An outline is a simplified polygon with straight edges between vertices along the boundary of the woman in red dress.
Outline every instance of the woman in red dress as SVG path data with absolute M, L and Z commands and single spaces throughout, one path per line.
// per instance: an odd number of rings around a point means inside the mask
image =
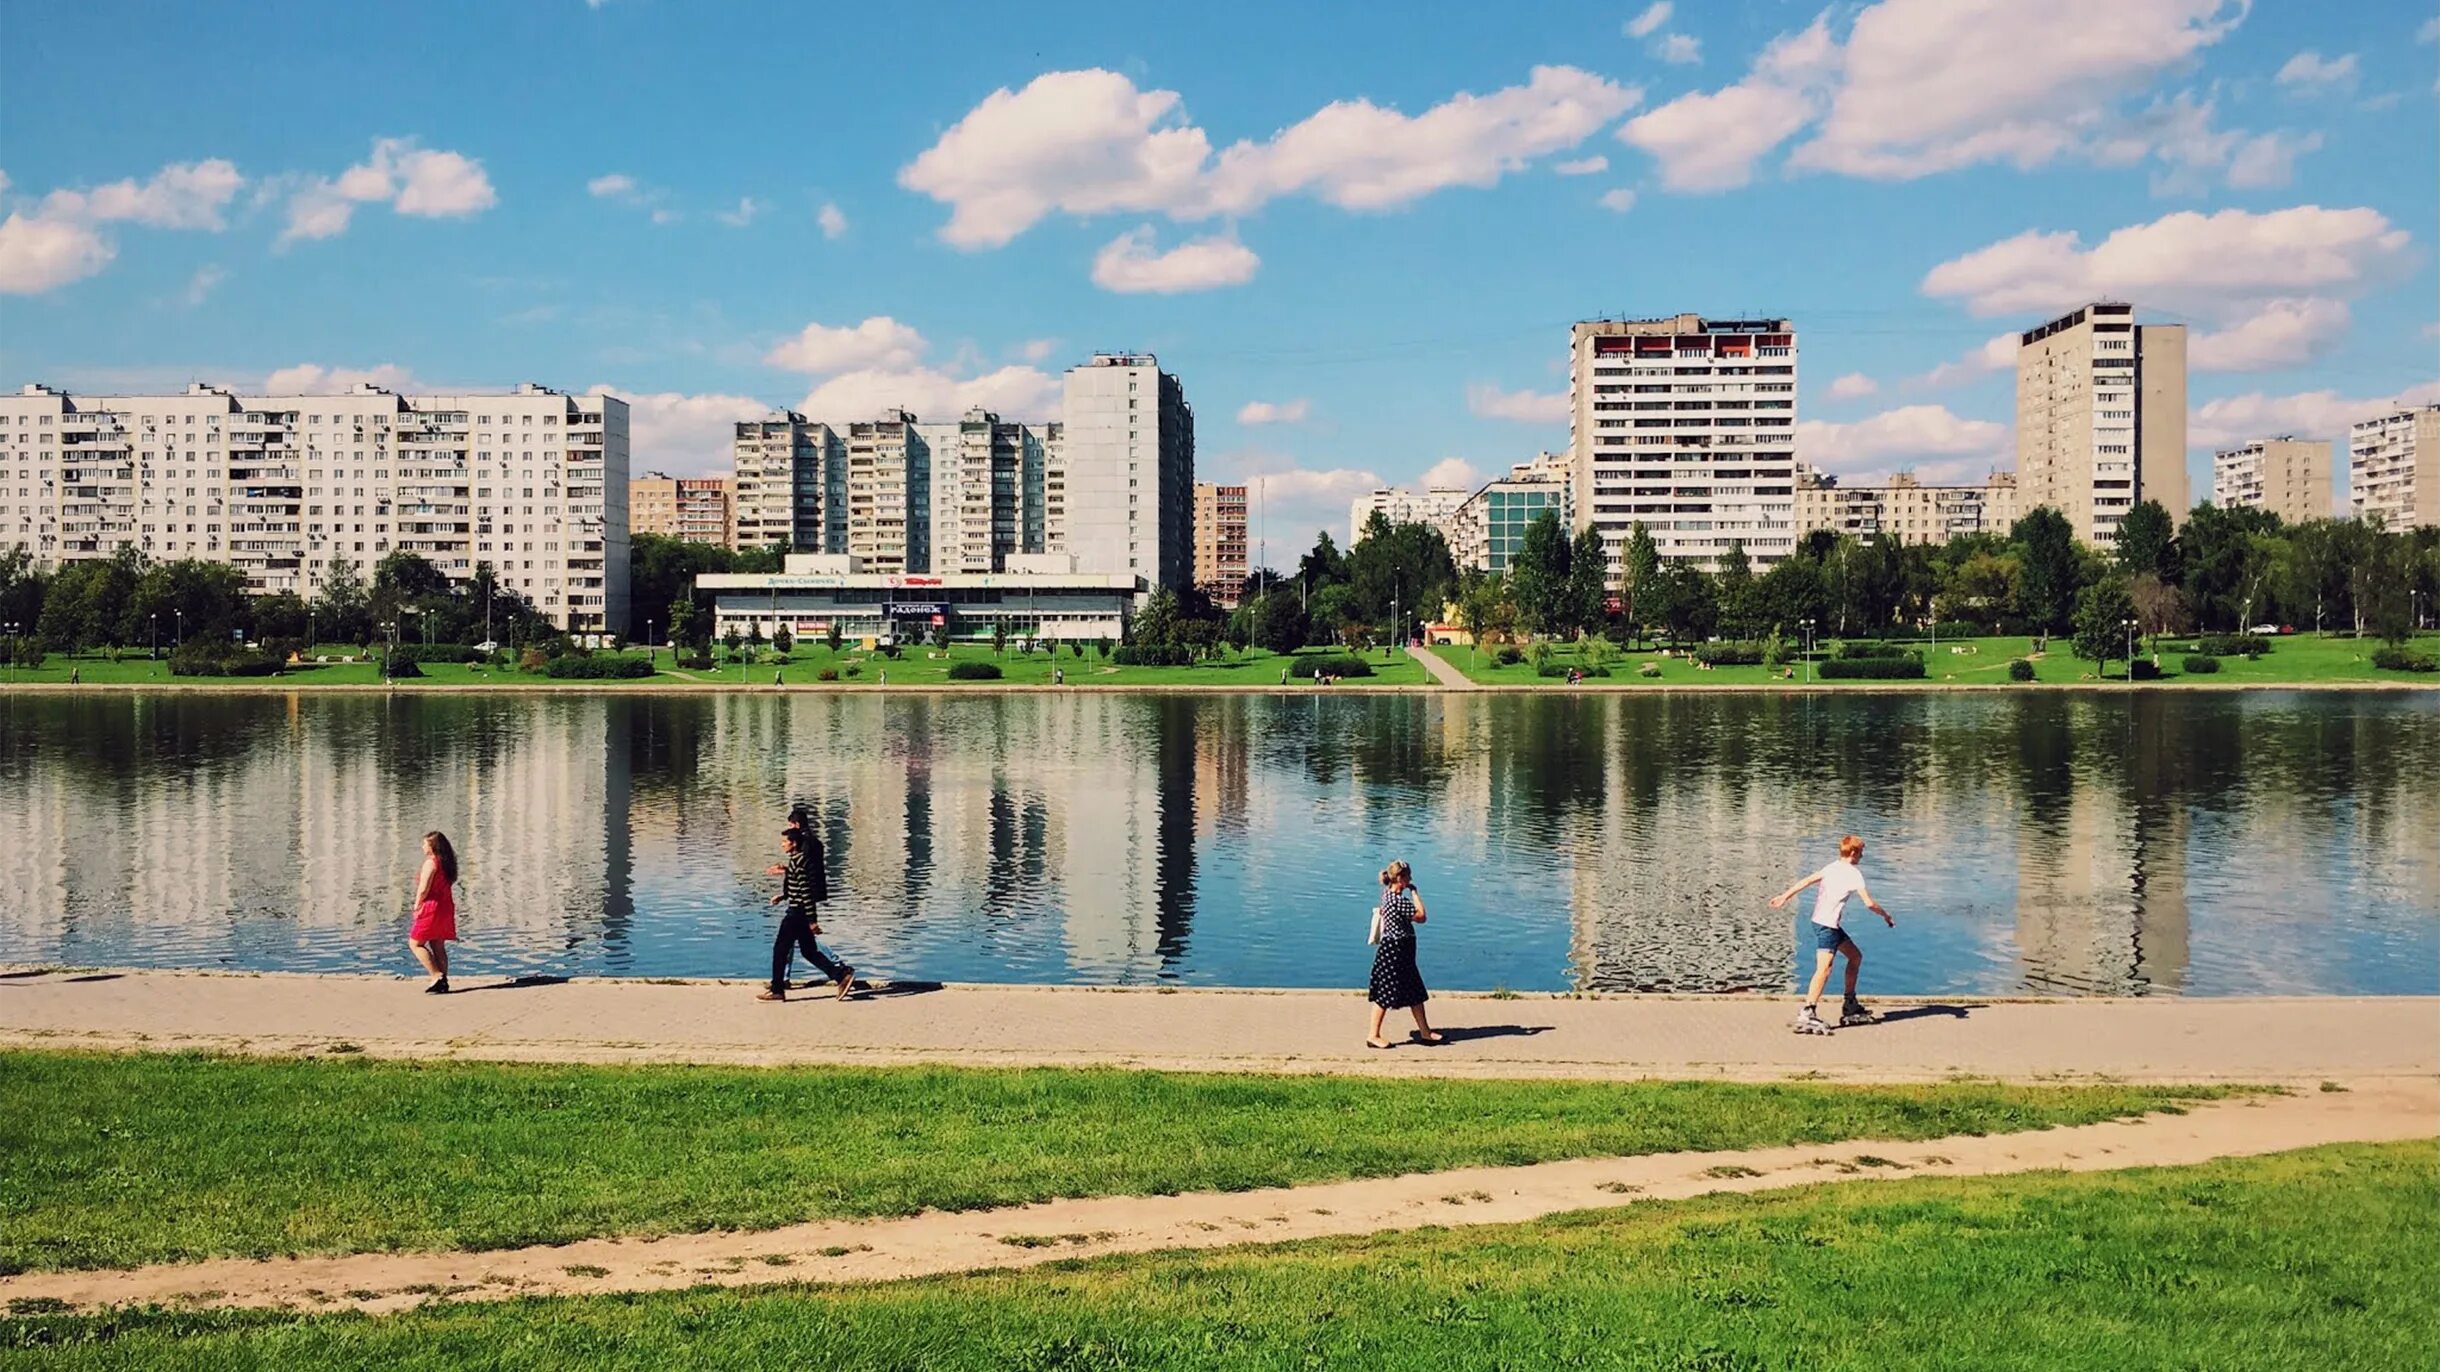
M 414 900 L 415 911 L 409 935 L 409 948 L 434 979 L 425 989 L 428 994 L 449 993 L 447 943 L 457 938 L 453 887 L 458 877 L 458 862 L 447 836 L 434 830 L 423 837 L 425 858 L 418 871 Z

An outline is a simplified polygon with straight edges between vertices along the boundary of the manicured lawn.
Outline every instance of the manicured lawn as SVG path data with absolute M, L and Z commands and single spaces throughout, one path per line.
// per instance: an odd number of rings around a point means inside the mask
M 2259 658 L 2223 657 L 2220 672 L 2208 675 L 2185 675 L 2180 661 L 2192 650 L 2193 639 L 2164 639 L 2158 649 L 2165 677 L 2141 685 L 2216 684 L 2316 684 L 2371 681 L 2440 686 L 2440 676 L 2377 670 L 2368 661 L 2377 640 L 2334 638 L 2305 633 L 2275 638 L 2270 652 Z M 1686 654 L 1646 650 L 1619 654 L 1609 665 L 1609 677 L 1587 679 L 1586 687 L 1784 685 L 1782 670 L 1752 665 L 1699 669 Z M 2008 662 L 2031 653 L 2031 638 L 1942 639 L 1934 652 L 1927 641 L 1903 645 L 1926 654 L 1927 676 L 1922 682 L 1879 683 L 1901 685 L 2008 684 Z M 1499 666 L 1492 650 L 1471 651 L 1463 646 L 1429 649 L 1480 683 L 1503 685 L 1548 685 L 1566 689 L 1565 679 L 1538 678 L 1531 661 Z M 2073 658 L 2066 638 L 2054 638 L 2035 667 L 2039 684 L 2068 684 L 2093 681 L 2093 663 Z M 1554 645 L 1561 665 L 1581 665 L 1584 660 L 1575 644 Z M 2440 651 L 2440 635 L 2424 634 L 2410 645 L 2426 652 Z M 1648 679 L 1638 672 L 1644 663 L 1658 664 L 1660 676 Z M 1840 687 L 1877 683 L 1815 680 L 1813 684 Z M 2112 663 L 2106 680 L 2122 681 L 2123 664 Z M 1835 639 L 1819 644 L 1820 657 L 1836 653 Z M 1808 682 L 1802 663 L 1796 665 L 1795 685 Z
M 821 1290 L 785 1287 L 435 1307 L 391 1318 L 151 1313 L 0 1321 L 0 1347 L 46 1348 L 44 1366 L 157 1368 L 776 1367 L 971 1369 L 1540 1369 L 1547 1368 L 1784 1369 L 2370 1369 L 2430 1368 L 2440 1344 L 2440 1153 L 2425 1142 L 2340 1146 L 2187 1168 L 1843 1185 L 1594 1211 L 1521 1226 L 1446 1229 L 1199 1254 L 1116 1258 L 1028 1271 Z
M 1071 1196 L 1222 1190 L 1557 1158 L 2034 1128 L 2137 1114 L 2214 1092 L 2128 1087 L 1890 1086 L 1411 1081 L 1064 1070 L 618 1067 L 3 1053 L 0 1065 L 0 1270 L 93 1267 L 226 1255 L 507 1246 L 607 1234 L 767 1227 L 813 1219 L 994 1206 Z

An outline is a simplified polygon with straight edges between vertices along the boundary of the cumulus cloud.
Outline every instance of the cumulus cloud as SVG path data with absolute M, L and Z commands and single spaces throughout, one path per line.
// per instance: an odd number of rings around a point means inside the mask
M 2295 54 L 2277 72 L 2275 80 L 2282 87 L 2297 93 L 2317 93 L 2329 90 L 2351 89 L 2359 79 L 2358 54 L 2348 53 L 2336 58 L 2324 58 L 2316 50 L 2306 49 Z
M 1878 383 L 1862 373 L 1848 373 L 1835 379 L 1828 388 L 1828 396 L 1833 399 L 1850 399 L 1874 395 L 1879 389 Z
M 626 201 L 640 196 L 643 192 L 636 179 L 624 173 L 610 173 L 591 179 L 587 184 L 588 193 L 593 197 Z
M 1505 391 L 1488 383 L 1469 386 L 1467 395 L 1469 412 L 1481 417 L 1540 424 L 1562 423 L 1570 419 L 1571 399 L 1567 392 L 1541 393 L 1526 391 Z
M 1965 383 L 1993 373 L 2013 369 L 2020 344 L 2019 332 L 2010 331 L 1993 336 L 1956 359 L 1937 365 L 1922 375 L 1908 380 L 1910 386 L 1935 388 Z
M 1806 419 L 1795 426 L 1796 451 L 1801 460 L 1822 470 L 1846 475 L 1883 470 L 1917 457 L 1982 458 L 1995 462 L 2013 449 L 2009 427 L 1992 421 L 1962 418 L 1940 405 L 1903 406 L 1850 424 Z
M 835 240 L 841 237 L 848 231 L 849 223 L 847 216 L 834 202 L 825 202 L 816 213 L 816 224 L 826 239 Z
M 919 331 L 888 316 L 872 316 L 853 326 L 828 326 L 810 322 L 796 335 L 774 347 L 764 358 L 767 365 L 816 375 L 864 369 L 899 369 L 911 366 L 923 355 L 927 344 Z
M 715 212 L 714 218 L 724 225 L 741 228 L 750 225 L 764 207 L 753 197 L 742 197 L 733 209 Z
M 1626 213 L 1634 207 L 1637 199 L 1636 192 L 1629 188 L 1622 187 L 1611 189 L 1598 198 L 1597 202 L 1601 207 L 1616 213 Z
M 617 396 L 629 404 L 631 474 L 661 470 L 677 477 L 725 473 L 730 466 L 734 422 L 764 417 L 776 408 L 750 396 L 712 393 L 642 392 L 598 382 L 586 394 Z
M 1249 213 L 1275 198 L 1302 193 L 1347 210 L 1390 210 L 1451 186 L 1485 187 L 1541 157 L 1574 147 L 1640 99 L 1640 92 L 1572 67 L 1536 67 L 1526 83 L 1479 96 L 1463 92 L 1412 117 L 1363 99 L 1335 102 L 1261 142 L 1241 141 L 1216 154 L 1205 130 L 1185 120 L 1179 92 L 1139 89 L 1123 74 L 1098 69 L 1044 73 L 1016 92 L 1003 88 L 985 98 L 899 173 L 900 184 L 952 208 L 941 237 L 969 249 L 1001 246 L 1050 214 L 1160 213 L 1181 221 Z
M 1058 346 L 1058 339 L 1045 337 L 1026 340 L 1015 349 L 1016 353 L 1022 360 L 1039 363 L 1049 358 Z
M 1921 286 L 1927 295 L 1959 299 L 1978 315 L 2042 313 L 2101 298 L 2128 299 L 2216 322 L 2230 322 L 2269 300 L 2314 295 L 2345 297 L 2362 293 L 2401 275 L 2410 265 L 2410 235 L 2370 208 L 2332 209 L 2307 205 L 2259 214 L 2234 208 L 2207 215 L 2188 210 L 2117 230 L 2089 249 L 2077 233 L 2031 230 L 1939 264 L 1926 273 Z
M 1839 54 L 1824 15 L 1805 30 L 1777 38 L 1765 48 L 1743 80 L 1714 92 L 1691 92 L 1625 123 L 1616 136 L 1658 160 L 1664 186 L 1684 193 L 1728 190 L 1751 181 L 1756 161 L 1802 130 L 1820 110 L 1822 83 L 1834 72 Z
M 1281 402 L 1252 401 L 1241 407 L 1236 416 L 1238 424 L 1250 426 L 1300 423 L 1308 416 L 1310 401 L 1300 398 Z
M 418 384 L 408 367 L 387 363 L 367 368 L 330 367 L 318 364 L 303 363 L 272 371 L 261 383 L 261 393 L 267 395 L 318 395 L 341 394 L 367 383 L 401 393 L 415 389 Z
M 1157 249 L 1155 230 L 1147 224 L 1118 237 L 1097 252 L 1090 276 L 1095 284 L 1111 292 L 1175 294 L 1241 284 L 1252 279 L 1260 266 L 1259 256 L 1232 238 L 1218 235 L 1187 241 L 1164 252 Z
M 2257 312 L 2223 328 L 2191 338 L 2187 357 L 2191 369 L 2200 372 L 2243 372 L 2268 370 L 2304 364 L 2333 349 L 2343 339 L 2352 321 L 2349 306 L 2340 300 L 2309 297 L 2268 300 Z
M 38 294 L 97 274 L 115 258 L 116 246 L 99 226 L 124 223 L 159 229 L 217 231 L 227 227 L 223 212 L 244 184 L 244 177 L 225 159 L 167 165 L 144 182 L 126 179 L 89 189 L 59 189 L 25 208 L 13 208 L 0 225 L 0 293 Z M 9 184 L 0 176 L 0 190 Z
M 206 264 L 191 275 L 179 298 L 190 308 L 201 305 L 228 276 L 227 269 L 217 264 Z
M 2236 189 L 2260 189 L 2284 187 L 2292 181 L 2295 161 L 2302 155 L 2320 149 L 2324 140 L 2320 133 L 2294 134 L 2274 131 L 2246 139 L 2237 145 L 2230 155 L 2226 174 L 2227 184 Z
M 1585 158 L 1561 161 L 1553 164 L 1552 170 L 1559 175 L 1570 176 L 1597 174 L 1608 170 L 1609 163 L 1606 156 L 1596 155 Z
M 286 224 L 277 242 L 283 246 L 296 241 L 330 238 L 346 231 L 358 204 L 388 203 L 395 213 L 414 217 L 460 218 L 474 215 L 497 204 L 497 196 L 480 162 L 453 151 L 421 148 L 413 138 L 378 138 L 368 159 L 331 178 L 313 178 L 291 196 Z
M 1474 464 L 1463 458 L 1452 456 L 1443 459 L 1426 469 L 1419 480 L 1426 489 L 1475 489 L 1484 484 L 1484 475 Z
M 1348 467 L 1306 468 L 1284 454 L 1250 449 L 1221 454 L 1213 463 L 1213 479 L 1249 486 L 1249 515 L 1259 508 L 1259 523 L 1271 565 L 1292 568 L 1297 557 L 1312 546 L 1318 533 L 1327 530 L 1343 547 L 1348 536 L 1347 519 L 1351 503 L 1362 494 L 1393 484 L 1372 470 Z
M 1652 44 L 1651 51 L 1661 61 L 1675 65 L 1695 64 L 1701 61 L 1701 46 L 1699 38 L 1681 33 L 1671 33 L 1661 37 Z
M 1061 388 L 1059 380 L 1031 366 L 1007 366 L 982 375 L 959 378 L 937 368 L 860 369 L 835 375 L 817 384 L 797 407 L 808 416 L 837 424 L 872 417 L 887 408 L 900 407 L 927 419 L 952 418 L 978 405 L 1011 421 L 1057 418 Z
M 2189 418 L 2188 437 L 2190 447 L 2217 450 L 2281 434 L 2310 439 L 2344 438 L 2353 423 L 2407 406 L 2440 402 L 2440 382 L 2426 382 L 2389 397 L 2350 398 L 2328 389 L 2282 395 L 2252 392 L 2211 400 L 2194 409 Z
M 1623 30 L 1627 37 L 1642 39 L 1657 31 L 1668 22 L 1673 12 L 1672 0 L 1656 0 L 1624 24 Z

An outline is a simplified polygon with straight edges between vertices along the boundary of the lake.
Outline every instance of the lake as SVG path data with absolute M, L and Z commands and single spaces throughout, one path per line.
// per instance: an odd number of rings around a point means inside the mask
M 822 916 L 831 942 L 875 978 L 1129 985 L 1361 987 L 1376 872 L 1392 857 L 1411 861 L 1432 916 L 1420 944 L 1426 979 L 1444 989 L 1784 992 L 1795 983 L 1800 905 L 1773 912 L 1767 897 L 1831 857 L 1842 832 L 1867 839 L 1866 873 L 1898 928 L 1853 910 L 1868 992 L 2102 994 L 2431 993 L 2440 958 L 2440 693 L 1607 694 L 1475 695 L 290 694 L 0 694 L 0 962 L 413 973 L 402 939 L 420 833 L 446 830 L 462 855 L 460 980 L 512 974 L 759 977 L 766 965 L 778 830 L 790 799 L 816 806 L 837 900 Z

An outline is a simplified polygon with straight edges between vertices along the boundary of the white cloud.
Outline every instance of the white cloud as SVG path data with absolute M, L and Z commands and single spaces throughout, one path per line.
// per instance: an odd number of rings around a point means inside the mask
M 0 222 L 0 293 L 37 294 L 95 275 L 116 255 L 114 247 L 87 223 L 13 212 Z
M 2332 209 L 2309 205 L 2258 214 L 2229 208 L 2209 215 L 2188 211 L 2119 229 L 2088 250 L 2077 233 L 2032 230 L 1937 265 L 1922 280 L 1926 295 L 1961 299 L 1977 314 L 2044 312 L 2099 298 L 2120 298 L 2224 323 L 2269 300 L 2299 295 L 2357 295 L 2402 274 L 2410 264 L 2410 235 L 2370 208 Z
M 1469 412 L 1481 417 L 1540 424 L 1562 423 L 1570 419 L 1571 399 L 1567 392 L 1537 393 L 1526 391 L 1504 391 L 1492 385 L 1478 384 L 1469 387 L 1467 395 Z
M 834 202 L 825 202 L 816 213 L 817 224 L 825 239 L 836 240 L 848 232 L 849 222 L 843 211 Z
M 1730 189 L 1750 182 L 1756 161 L 1800 131 L 1819 112 L 1821 83 L 1834 69 L 1839 55 L 1824 16 L 1803 31 L 1779 37 L 1766 47 L 1744 80 L 1714 92 L 1686 94 L 1624 124 L 1616 136 L 1660 161 L 1663 184 L 1674 191 L 1699 192 Z
M 1840 58 L 1841 81 L 1815 137 L 1793 152 L 1790 165 L 1880 179 L 1909 179 L 1991 160 L 2036 167 L 2082 145 L 2106 124 L 2107 109 L 2226 36 L 2245 15 L 2245 0 L 2055 0 L 2033 7 L 2016 0 L 1884 0 L 1857 13 Z
M 798 408 L 811 417 L 835 423 L 868 418 L 890 407 L 901 407 L 927 419 L 952 418 L 977 405 L 1011 420 L 1056 418 L 1061 390 L 1060 380 L 1030 366 L 1007 366 L 983 375 L 961 378 L 931 367 L 857 369 L 827 378 L 809 392 Z
M 326 367 L 322 365 L 306 363 L 275 370 L 262 381 L 261 393 L 267 395 L 308 395 L 344 393 L 363 383 L 369 383 L 392 391 L 407 392 L 418 386 L 409 369 L 397 364 L 381 364 L 368 368 Z
M 191 276 L 181 294 L 182 302 L 190 308 L 201 305 L 228 276 L 227 270 L 218 264 L 206 264 Z
M 587 182 L 588 193 L 595 198 L 631 201 L 642 193 L 639 184 L 633 177 L 623 173 L 612 173 L 594 178 Z
M 219 231 L 227 226 L 222 213 L 244 184 L 244 177 L 225 159 L 209 159 L 165 166 L 144 183 L 126 179 L 85 190 L 56 189 L 30 207 L 12 210 L 0 224 L 0 293 L 35 294 L 97 274 L 115 258 L 116 247 L 96 226 L 115 223 L 131 223 L 157 229 Z M 0 175 L 0 191 L 10 184 Z
M 1420 482 L 1427 489 L 1438 488 L 1475 489 L 1484 484 L 1484 475 L 1475 465 L 1463 458 L 1452 456 L 1438 461 L 1421 475 Z
M 1016 353 L 1022 360 L 1038 363 L 1047 359 L 1057 349 L 1058 339 L 1045 337 L 1027 340 L 1017 347 Z
M 1348 538 L 1347 520 L 1352 501 L 1368 492 L 1393 484 L 1372 470 L 1352 468 L 1305 469 L 1285 455 L 1256 450 L 1239 450 L 1215 458 L 1209 478 L 1198 468 L 1198 477 L 1248 485 L 1249 519 L 1260 531 L 1248 530 L 1266 546 L 1254 555 L 1267 557 L 1271 565 L 1292 571 L 1298 557 L 1311 547 L 1317 534 L 1326 529 L 1343 548 Z
M 2440 42 L 2440 16 L 2434 16 L 2423 23 L 2416 31 L 2415 41 L 2421 44 Z
M 714 217 L 724 225 L 741 228 L 750 225 L 764 207 L 752 197 L 742 197 L 734 209 L 715 212 Z
M 1639 39 L 1644 38 L 1659 30 L 1671 17 L 1673 10 L 1672 0 L 1656 0 L 1627 22 L 1623 30 L 1626 36 Z
M 1908 379 L 1909 386 L 1935 388 L 1964 383 L 1992 373 L 2013 369 L 2020 344 L 2020 336 L 2015 330 L 1994 336 L 1954 360 L 1940 364 L 1920 376 Z
M 1794 427 L 1798 458 L 1821 470 L 1845 474 L 1884 470 L 1916 457 L 1983 457 L 1995 462 L 2013 449 L 2009 427 L 1992 421 L 1962 418 L 1940 405 L 1904 406 L 1848 424 L 1804 419 Z
M 1166 251 L 1157 251 L 1155 230 L 1147 224 L 1114 239 L 1096 254 L 1090 276 L 1096 285 L 1116 293 L 1180 293 L 1240 284 L 1253 279 L 1259 267 L 1260 257 L 1240 243 L 1223 235 L 1186 241 Z
M 652 209 L 649 221 L 656 226 L 664 226 L 680 222 L 683 217 L 680 211 L 666 207 Z
M 2259 371 L 2306 364 L 2343 341 L 2352 319 L 2346 303 L 2328 298 L 2280 298 L 2266 302 L 2258 312 L 2223 329 L 2194 336 L 2189 342 L 2188 363 L 2196 372 L 2236 372 Z
M 335 237 L 349 227 L 356 204 L 388 202 L 396 213 L 416 217 L 454 218 L 474 215 L 497 204 L 497 196 L 480 162 L 453 151 L 420 148 L 412 137 L 377 139 L 367 160 L 343 171 L 336 179 L 313 179 L 291 197 L 286 225 L 278 244 Z
M 1562 161 L 1553 164 L 1552 169 L 1555 173 L 1565 176 L 1575 176 L 1601 173 L 1608 169 L 1609 163 L 1606 156 L 1595 155 L 1585 158 Z
M 1848 373 L 1835 379 L 1828 388 L 1828 396 L 1833 399 L 1850 399 L 1874 395 L 1879 389 L 1878 383 L 1862 373 Z
M 1572 67 L 1536 67 L 1526 83 L 1479 96 L 1463 92 L 1412 117 L 1362 100 L 1335 102 L 1262 142 L 1240 141 L 1215 156 L 1207 133 L 1185 120 L 1177 91 L 1140 91 L 1127 76 L 1100 69 L 1044 73 L 1016 92 L 1003 88 L 984 99 L 900 172 L 900 184 L 952 207 L 942 238 L 964 249 L 1001 246 L 1053 212 L 1081 216 L 1158 212 L 1180 221 L 1249 213 L 1275 198 L 1303 192 L 1344 209 L 1391 209 L 1455 185 L 1487 187 L 1536 158 L 1571 148 L 1640 99 L 1640 92 Z
M 1237 422 L 1242 425 L 1294 424 L 1302 422 L 1309 413 L 1309 401 L 1301 398 L 1280 402 L 1252 401 L 1241 407 L 1236 416 Z
M 656 470 L 682 476 L 722 473 L 730 467 L 734 422 L 767 416 L 775 407 L 754 398 L 729 394 L 688 394 L 672 392 L 639 392 L 604 384 L 594 384 L 586 393 L 615 395 L 627 401 L 630 408 L 630 475 Z
M 2427 382 L 2386 398 L 2349 398 L 2327 389 L 2284 395 L 2253 392 L 2208 401 L 2195 409 L 2189 418 L 2188 445 L 2200 449 L 2227 448 L 2262 438 L 2285 434 L 2308 439 L 2342 439 L 2354 423 L 2400 406 L 2440 402 L 2440 382 Z
M 2300 135 L 2272 131 L 2246 140 L 2231 153 L 2227 173 L 2228 185 L 2240 189 L 2283 188 L 2293 179 L 2294 163 L 2299 156 L 2318 149 L 2323 145 L 2323 136 L 2319 132 Z
M 1664 62 L 1677 65 L 1694 64 L 1701 62 L 1701 46 L 1699 38 L 1681 33 L 1670 33 L 1656 40 L 1652 46 L 1652 54 Z
M 893 370 L 913 367 L 928 346 L 919 331 L 888 316 L 872 316 L 853 326 L 827 326 L 810 322 L 798 334 L 774 347 L 764 358 L 766 365 L 818 375 L 870 369 Z
M 1630 188 L 1621 187 L 1611 189 L 1598 198 L 1597 203 L 1602 207 L 1616 213 L 1625 213 L 1631 210 L 1637 201 L 1636 192 Z
M 2314 50 L 2308 49 L 2296 53 L 2277 72 L 2275 79 L 2279 85 L 2295 92 L 2308 94 L 2337 89 L 2351 89 L 2359 78 L 2358 55 L 2351 53 L 2327 60 Z

